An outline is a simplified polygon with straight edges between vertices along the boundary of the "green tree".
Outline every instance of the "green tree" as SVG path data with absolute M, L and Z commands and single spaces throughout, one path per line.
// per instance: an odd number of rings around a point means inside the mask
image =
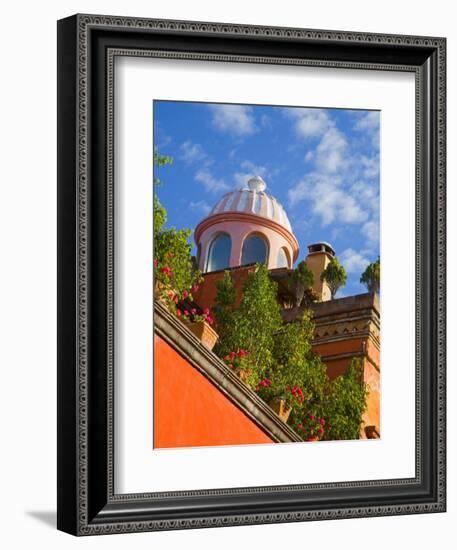
M 313 353 L 311 344 L 314 334 L 314 325 L 311 311 L 305 310 L 301 318 L 291 323 L 285 324 L 281 330 L 276 334 L 273 355 L 274 359 L 270 377 L 272 381 L 271 387 L 282 397 L 286 399 L 292 407 L 291 424 L 299 424 L 305 411 L 311 408 L 317 399 L 321 399 L 327 382 L 326 367 L 319 357 Z M 296 395 L 291 391 L 296 388 Z
M 344 268 L 339 262 L 335 256 L 329 263 L 325 269 L 321 274 L 321 281 L 326 281 L 330 289 L 331 295 L 331 299 L 334 299 L 336 294 L 338 290 L 346 284 L 347 276 L 346 272 Z
M 295 306 L 298 307 L 300 306 L 303 300 L 306 291 L 311 288 L 314 282 L 314 278 L 313 274 L 309 269 L 307 265 L 306 261 L 301 261 L 294 270 L 291 275 L 289 282 L 289 288 L 294 292 L 295 298 Z
M 184 297 L 184 292 L 191 293 L 192 286 L 200 281 L 200 272 L 196 271 L 192 259 L 189 241 L 193 231 L 186 229 L 182 229 L 178 230 L 173 227 L 168 229 L 164 228 L 156 234 L 154 245 L 154 254 L 156 277 L 157 279 L 178 293 L 179 298 Z
M 360 278 L 360 282 L 366 285 L 369 292 L 374 293 L 374 292 L 379 293 L 380 285 L 380 257 L 376 261 L 369 264 L 363 273 Z
M 220 338 L 215 350 L 218 355 L 225 360 L 228 367 L 237 371 L 243 369 L 253 371 L 245 381 L 269 404 L 274 398 L 283 398 L 292 409 L 288 421 L 292 428 L 306 440 L 327 439 L 357 439 L 366 405 L 367 386 L 362 383 L 360 363 L 353 363 L 344 374 L 331 381 L 328 377 L 326 367 L 321 358 L 312 351 L 312 342 L 314 335 L 314 325 L 311 310 L 305 310 L 300 318 L 290 323 L 284 323 L 281 318 L 277 297 L 276 283 L 271 280 L 267 268 L 262 265 L 249 275 L 245 283 L 239 308 L 234 307 L 236 295 L 231 273 L 227 271 L 217 286 L 216 304 L 213 309 Z
M 157 148 L 154 148 L 153 160 L 153 164 L 155 168 L 154 173 L 154 185 L 159 187 L 162 183 L 157 174 L 158 170 L 162 167 L 167 165 L 171 165 L 173 162 L 173 157 L 165 155 L 162 155 L 159 153 Z
M 157 194 L 156 188 L 162 185 L 162 182 L 157 175 L 157 173 L 161 167 L 172 164 L 173 160 L 172 156 L 165 156 L 159 154 L 156 147 L 154 150 L 153 162 L 154 166 L 154 179 L 153 184 L 154 188 L 153 199 L 153 221 L 154 239 L 166 223 L 167 219 L 167 215 L 166 210 L 161 203 Z
M 359 439 L 363 413 L 366 411 L 366 402 L 369 389 L 367 385 L 363 380 L 362 360 L 354 358 L 346 372 L 328 383 L 326 394 L 319 408 L 319 414 L 326 418 L 326 429 L 323 439 L 330 440 L 348 440 Z
M 156 174 L 157 169 L 173 163 L 172 157 L 160 155 L 155 148 L 154 155 L 154 193 L 153 197 L 154 265 L 154 276 L 156 281 L 160 281 L 163 285 L 163 297 L 166 298 L 170 308 L 174 309 L 175 305 L 171 298 L 167 299 L 169 291 L 176 292 L 180 299 L 186 294 L 191 297 L 191 288 L 201 280 L 201 273 L 195 267 L 191 253 L 192 247 L 189 241 L 192 234 L 191 229 L 166 228 L 167 214 L 166 209 L 161 203 L 156 191 L 157 187 L 163 184 Z
M 275 333 L 280 329 L 282 322 L 279 304 L 277 300 L 277 283 L 271 280 L 267 267 L 263 264 L 257 266 L 253 272 L 249 273 L 243 287 L 243 293 L 239 308 L 236 313 L 234 334 L 235 338 L 234 343 L 235 347 L 246 349 L 250 354 L 250 362 L 256 370 L 263 370 L 271 365 Z
M 218 281 L 216 285 L 216 296 L 215 305 L 212 307 L 216 323 L 215 328 L 219 335 L 219 339 L 214 351 L 221 357 L 223 357 L 233 350 L 233 342 L 232 333 L 234 326 L 234 306 L 236 298 L 236 291 L 230 271 L 225 271 L 222 280 Z
M 292 410 L 288 422 L 305 440 L 347 440 L 359 438 L 363 414 L 366 409 L 366 400 L 368 393 L 368 387 L 363 381 L 361 360 L 354 359 L 345 373 L 330 381 L 326 367 L 319 356 L 313 353 L 311 344 L 314 332 L 311 311 L 305 311 L 302 318 L 292 323 L 286 324 L 275 336 L 272 367 L 266 371 L 266 385 L 258 384 L 257 392 L 267 403 L 276 397 L 284 398 Z
M 274 335 L 281 328 L 282 322 L 279 305 L 277 299 L 277 284 L 271 280 L 268 270 L 265 265 L 257 265 L 253 271 L 249 274 L 244 284 L 242 298 L 238 309 L 233 309 L 234 297 L 234 290 L 231 275 L 227 273 L 219 285 L 214 308 L 217 329 L 221 333 L 216 349 L 217 354 L 221 357 L 241 349 L 246 350 L 250 355 L 243 360 L 252 369 L 260 374 L 270 367 L 272 362 L 272 352 L 274 345 Z

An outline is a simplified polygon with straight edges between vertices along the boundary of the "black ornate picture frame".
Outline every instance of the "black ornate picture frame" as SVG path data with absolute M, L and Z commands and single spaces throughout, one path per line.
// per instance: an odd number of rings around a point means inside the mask
M 76 535 L 83 535 L 377 516 L 445 511 L 445 306 L 446 42 L 444 38 L 298 29 L 90 15 L 77 15 L 58 21 L 58 435 L 58 529 Z M 415 76 L 416 102 L 416 474 L 414 478 L 332 483 L 160 493 L 115 494 L 113 479 L 113 347 L 114 343 L 113 290 L 114 267 L 113 252 L 113 144 L 114 58 L 123 55 L 254 63 L 412 72 Z M 166 314 L 158 308 L 158 330 Z M 279 429 L 271 418 L 272 433 Z

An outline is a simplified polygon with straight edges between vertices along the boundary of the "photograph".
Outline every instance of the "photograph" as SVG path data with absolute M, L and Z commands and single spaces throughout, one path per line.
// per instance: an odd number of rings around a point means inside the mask
M 380 273 L 381 111 L 307 106 L 264 105 L 154 100 L 152 104 L 153 130 L 153 260 L 154 318 L 160 315 L 163 334 L 168 324 L 187 338 L 166 339 L 154 329 L 153 386 L 153 449 L 288 442 L 309 443 L 381 439 L 381 302 Z M 205 374 L 205 368 L 215 368 L 220 375 L 217 383 Z

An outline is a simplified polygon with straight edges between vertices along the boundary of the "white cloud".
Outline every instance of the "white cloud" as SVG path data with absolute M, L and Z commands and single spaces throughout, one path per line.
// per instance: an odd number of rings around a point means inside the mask
M 213 116 L 212 121 L 214 126 L 221 131 L 226 131 L 240 136 L 252 134 L 256 131 L 255 120 L 252 112 L 252 108 L 248 106 L 238 105 L 210 105 L 209 108 L 211 111 Z
M 310 150 L 306 153 L 304 160 L 306 161 L 304 162 L 311 162 L 314 158 L 315 156 L 314 151 Z
M 212 173 L 210 168 L 214 161 L 209 157 L 200 144 L 187 140 L 180 146 L 181 155 L 181 159 L 189 165 L 197 165 L 197 171 L 195 172 L 194 179 L 201 184 L 202 184 L 206 191 L 216 194 L 224 192 L 228 190 L 229 186 L 221 179 L 216 178 Z M 189 204 L 192 209 L 206 210 L 209 211 L 210 207 L 203 200 Z
M 254 176 L 258 175 L 264 178 L 267 176 L 268 172 L 267 168 L 264 166 L 258 165 L 248 160 L 246 160 L 241 163 L 240 167 L 243 171 L 236 172 L 234 175 L 234 179 L 237 187 L 241 188 L 246 187 L 248 180 Z
M 378 186 L 372 183 L 365 180 L 359 180 L 351 186 L 350 191 L 353 196 L 356 196 L 360 202 L 364 204 L 365 208 L 366 208 L 372 212 L 377 212 L 379 208 L 379 190 Z
M 320 140 L 315 150 L 311 149 L 306 152 L 305 159 L 306 162 L 315 161 L 316 166 L 319 171 L 328 172 L 337 172 L 349 161 L 346 157 L 347 141 L 344 135 L 336 126 L 334 122 L 326 111 L 322 109 L 300 108 L 286 108 L 284 111 L 285 115 L 293 120 L 295 130 L 298 135 L 306 140 L 316 139 Z
M 304 159 L 309 171 L 288 192 L 289 206 L 294 207 L 303 201 L 308 203 L 312 214 L 318 217 L 323 227 L 333 224 L 332 234 L 340 236 L 348 224 L 360 224 L 361 236 L 366 238 L 364 245 L 371 252 L 377 248 L 379 231 L 379 147 L 361 151 L 359 147 L 366 137 L 370 140 L 379 135 L 379 112 L 358 112 L 352 129 L 347 134 L 337 127 L 336 120 L 331 117 L 330 112 L 318 109 L 286 109 L 285 113 L 293 122 L 293 126 L 298 135 L 307 140 L 314 139 L 317 144 L 305 152 Z M 361 137 L 353 136 L 353 131 L 359 132 Z M 364 256 L 359 252 L 359 259 Z M 370 148 L 374 145 L 369 142 Z
M 326 131 L 316 149 L 316 167 L 322 172 L 328 172 L 333 173 L 341 171 L 349 161 L 346 155 L 347 147 L 347 142 L 344 134 L 334 127 L 332 127 Z
M 207 156 L 201 145 L 197 143 L 192 143 L 189 139 L 180 145 L 181 157 L 185 162 L 190 164 L 199 161 L 201 161 L 207 158 Z
M 359 252 L 351 248 L 347 248 L 340 254 L 339 258 L 341 263 L 345 269 L 349 273 L 356 273 L 361 275 L 364 271 L 367 266 L 370 262 L 368 259 Z
M 172 138 L 165 132 L 161 124 L 157 120 L 154 123 L 154 147 L 160 151 L 172 142 Z
M 189 204 L 190 209 L 193 211 L 198 212 L 205 216 L 208 215 L 211 210 L 211 207 L 206 201 L 202 200 L 200 201 L 195 201 L 197 202 L 191 201 Z
M 217 194 L 227 191 L 229 187 L 222 179 L 218 179 L 214 177 L 208 168 L 203 168 L 195 173 L 195 180 L 202 184 L 206 191 Z
M 354 197 L 342 190 L 331 186 L 327 187 L 323 186 L 314 194 L 313 212 L 321 216 L 322 225 L 328 225 L 336 220 L 342 223 L 348 223 L 350 224 L 362 222 L 368 218 L 368 214 L 357 202 Z
M 317 138 L 322 136 L 333 124 L 325 110 L 320 109 L 304 108 L 286 108 L 284 111 L 285 115 L 293 119 L 296 132 L 300 136 L 306 139 Z
M 362 174 L 364 177 L 370 179 L 379 177 L 380 167 L 380 162 L 379 155 L 373 155 L 372 157 L 362 156 L 358 159 L 360 163 L 362 170 Z
M 326 226 L 336 221 L 347 224 L 362 223 L 368 219 L 368 213 L 357 201 L 351 193 L 346 191 L 343 187 L 341 178 L 339 176 L 315 173 L 307 174 L 297 185 L 288 190 L 289 203 L 292 207 L 303 201 L 307 200 L 311 202 L 311 208 L 312 212 L 320 217 L 322 225 Z
M 353 127 L 353 129 L 363 134 L 371 141 L 371 145 L 376 149 L 379 149 L 380 137 L 380 111 L 372 111 L 365 113 L 357 113 L 357 119 Z
M 266 128 L 270 128 L 272 127 L 272 123 L 271 118 L 267 115 L 263 114 L 260 118 L 260 123 L 262 127 Z
M 380 232 L 379 219 L 373 219 L 368 221 L 362 226 L 361 230 L 362 234 L 366 237 L 367 241 L 367 245 L 371 250 L 378 245 L 380 238 Z
M 356 122 L 353 128 L 358 131 L 364 131 L 368 130 L 369 132 L 373 132 L 379 130 L 380 116 L 380 111 L 370 111 L 366 113 L 359 114 Z

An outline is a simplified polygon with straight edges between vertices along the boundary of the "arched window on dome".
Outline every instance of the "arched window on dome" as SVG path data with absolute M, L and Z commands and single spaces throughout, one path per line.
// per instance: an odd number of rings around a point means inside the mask
M 289 256 L 288 252 L 286 248 L 283 247 L 279 249 L 277 259 L 277 268 L 288 268 L 290 267 Z
M 214 238 L 210 244 L 206 265 L 206 271 L 210 272 L 228 268 L 229 266 L 231 250 L 231 239 L 229 235 L 225 233 L 221 233 Z
M 241 265 L 245 265 L 253 263 L 261 264 L 264 263 L 266 264 L 268 260 L 268 246 L 266 240 L 262 237 L 258 235 L 251 235 L 245 239 L 242 250 Z

